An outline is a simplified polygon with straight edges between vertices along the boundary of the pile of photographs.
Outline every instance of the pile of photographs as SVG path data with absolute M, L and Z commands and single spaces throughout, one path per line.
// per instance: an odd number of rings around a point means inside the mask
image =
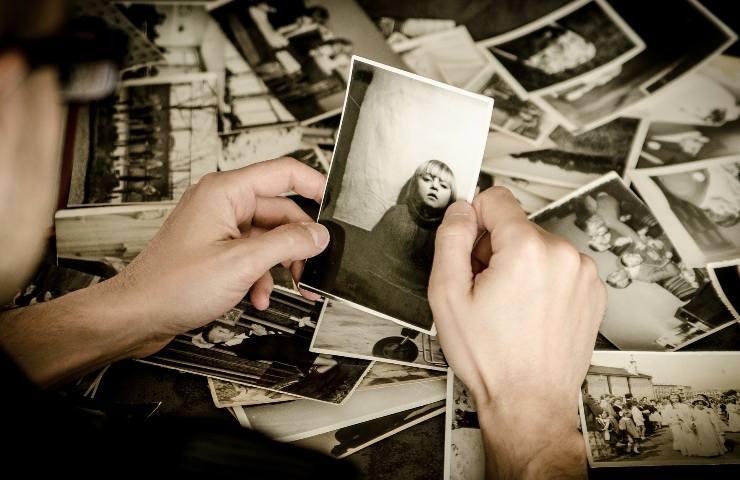
M 321 295 L 321 301 L 306 301 L 285 269 L 272 269 L 276 285 L 268 310 L 258 310 L 246 299 L 208 325 L 180 336 L 144 362 L 206 377 L 215 406 L 230 410 L 239 424 L 340 458 L 447 410 L 445 478 L 471 479 L 484 477 L 483 449 L 475 407 L 463 384 L 450 372 L 438 340 L 426 293 L 436 229 L 447 206 L 493 185 L 509 188 L 535 224 L 565 238 L 594 259 L 610 294 L 599 343 L 622 351 L 596 352 L 584 386 L 580 417 L 591 466 L 740 462 L 740 353 L 672 353 L 709 336 L 716 339 L 738 324 L 740 281 L 740 59 L 723 53 L 738 37 L 698 1 L 575 0 L 501 16 L 489 3 L 391 2 L 368 0 L 231 1 L 115 2 L 86 11 L 128 33 L 131 47 L 117 92 L 103 101 L 70 109 L 63 152 L 72 172 L 66 208 L 55 216 L 59 272 L 39 277 L 40 285 L 18 294 L 19 305 L 46 300 L 116 273 L 135 258 L 166 219 L 184 190 L 208 172 L 230 170 L 271 158 L 290 155 L 329 176 L 322 204 L 310 212 L 332 233 L 327 251 L 307 262 L 299 287 Z

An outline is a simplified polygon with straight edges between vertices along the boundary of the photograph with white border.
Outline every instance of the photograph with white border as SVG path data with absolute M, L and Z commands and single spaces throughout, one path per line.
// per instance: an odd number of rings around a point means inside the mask
M 672 351 L 735 323 L 733 318 L 717 296 L 704 268 L 693 268 L 682 260 L 672 243 L 673 238 L 653 214 L 615 173 L 610 173 L 530 216 L 531 220 L 544 229 L 567 239 L 580 251 L 588 255 L 596 262 L 600 278 L 605 282 L 608 292 L 608 303 L 600 329 L 601 334 L 619 349 L 630 350 Z
M 740 119 L 718 126 L 690 125 L 686 124 L 662 122 L 650 122 L 640 154 L 640 158 L 635 167 L 640 168 L 650 168 L 734 155 L 740 152 Z
M 645 48 L 645 44 L 626 22 L 604 0 L 577 0 L 525 26 L 481 42 L 503 65 L 509 81 L 518 83 L 527 93 L 540 95 L 577 84 L 585 78 L 597 76 L 620 65 L 637 55 Z
M 445 430 L 444 480 L 482 480 L 486 479 L 485 470 L 485 456 L 484 445 L 476 408 L 467 387 L 449 369 L 447 381 L 447 394 Z
M 598 351 L 593 354 L 590 367 L 582 388 L 582 401 L 579 406 L 583 436 L 586 444 L 589 463 L 592 468 L 604 467 L 735 464 L 740 463 L 740 375 L 740 352 L 714 352 L 665 354 L 642 352 L 612 352 Z
M 731 156 L 662 167 L 639 169 L 630 173 L 633 182 L 642 197 L 663 226 L 685 262 L 692 267 L 702 267 L 708 263 L 740 257 L 740 155 Z
M 715 262 L 707 264 L 707 268 L 713 285 L 718 295 L 726 306 L 734 316 L 736 320 L 740 321 L 740 258 L 719 262 Z
M 488 133 L 493 103 L 492 99 L 358 57 L 353 57 L 347 96 L 318 221 L 330 229 L 331 241 L 323 253 L 307 261 L 300 286 L 330 298 L 343 300 L 374 314 L 428 334 L 433 334 L 433 322 L 426 291 L 432 259 L 435 232 L 448 205 L 459 199 L 473 200 Z
M 310 348 L 313 352 L 351 357 L 423 368 L 446 371 L 447 365 L 436 337 L 433 337 L 415 330 L 403 327 L 392 321 L 366 313 L 340 301 L 327 301 L 326 308 L 322 311 Z

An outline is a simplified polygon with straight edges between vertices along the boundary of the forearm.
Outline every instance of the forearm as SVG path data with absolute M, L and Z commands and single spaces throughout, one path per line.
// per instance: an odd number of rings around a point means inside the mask
M 134 356 L 146 342 L 147 332 L 141 330 L 141 317 L 137 318 L 136 308 L 126 301 L 124 292 L 117 292 L 110 280 L 89 288 L 77 291 L 52 301 L 0 313 L 0 345 L 8 353 L 33 381 L 42 386 L 55 385 L 82 375 L 117 360 Z
M 536 406 L 529 408 L 524 401 L 512 402 L 507 406 L 505 401 L 490 400 L 480 403 L 476 402 L 486 455 L 486 478 L 507 479 L 577 479 L 586 478 L 586 464 L 585 445 L 582 436 L 576 427 L 576 407 L 560 412 L 550 409 L 546 402 L 538 401 Z

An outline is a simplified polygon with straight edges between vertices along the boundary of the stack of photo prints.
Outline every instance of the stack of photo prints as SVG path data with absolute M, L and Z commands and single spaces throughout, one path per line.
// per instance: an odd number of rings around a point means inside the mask
M 723 53 L 738 37 L 699 1 L 586 0 L 546 2 L 526 13 L 514 5 L 501 17 L 499 2 L 448 2 L 392 2 L 369 0 L 227 1 L 80 2 L 75 15 L 97 17 L 129 36 L 129 50 L 117 91 L 104 101 L 68 107 L 62 156 L 69 169 L 65 208 L 56 214 L 56 257 L 15 300 L 17 307 L 45 301 L 117 274 L 143 250 L 188 187 L 210 172 L 236 169 L 271 158 L 290 156 L 328 175 L 321 206 L 292 197 L 331 232 L 331 241 L 324 253 L 307 261 L 298 285 L 280 265 L 271 271 L 276 284 L 267 310 L 256 309 L 247 298 L 210 324 L 182 335 L 142 362 L 202 376 L 216 407 L 228 409 L 242 426 L 341 458 L 425 420 L 446 413 L 445 479 L 484 479 L 483 444 L 473 400 L 446 364 L 426 294 L 436 230 L 448 205 L 496 184 L 510 189 L 535 224 L 566 239 L 595 260 L 610 297 L 582 394 L 578 417 L 591 467 L 740 463 L 740 206 L 740 58 Z M 102 373 L 82 384 L 90 397 L 105 383 Z M 321 295 L 317 302 L 301 297 L 297 287 Z

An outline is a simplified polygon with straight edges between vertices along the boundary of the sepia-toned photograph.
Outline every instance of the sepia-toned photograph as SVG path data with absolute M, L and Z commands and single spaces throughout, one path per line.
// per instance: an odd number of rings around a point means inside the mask
M 100 261 L 110 264 L 119 271 L 139 254 L 157 232 L 174 208 L 175 204 L 144 204 L 58 210 L 55 216 L 55 225 L 57 256 L 61 258 Z
M 129 80 L 122 83 L 117 93 L 110 100 L 91 104 L 91 153 L 86 170 L 84 204 L 105 204 L 176 201 L 190 185 L 198 182 L 205 174 L 216 171 L 221 153 L 221 142 L 218 136 L 218 98 L 216 90 L 216 75 L 209 73 Z
M 740 322 L 740 258 L 714 263 L 709 263 L 707 267 L 712 283 L 718 295 L 736 319 Z
M 677 353 L 669 355 L 654 353 L 628 352 L 597 352 L 593 355 L 588 373 L 582 387 L 581 424 L 590 466 L 595 468 L 600 467 L 708 464 L 740 464 L 740 377 L 737 373 L 740 368 L 740 354 L 736 352 Z
M 732 155 L 740 152 L 740 121 L 735 120 L 720 126 L 691 125 L 661 122 L 650 122 L 636 168 L 647 168 L 664 166 Z
M 608 304 L 599 332 L 617 347 L 624 350 L 672 351 L 735 323 L 734 319 L 716 294 L 703 265 L 694 268 L 675 249 L 672 234 L 623 182 L 616 174 L 612 173 L 578 190 L 531 216 L 531 220 L 544 229 L 567 239 L 580 251 L 588 255 L 596 262 L 600 278 L 605 282 L 608 292 Z
M 448 86 L 367 60 L 355 57 L 341 125 L 318 221 L 330 229 L 331 241 L 323 253 L 307 261 L 301 282 L 302 287 L 332 298 L 348 301 L 359 308 L 428 334 L 433 334 L 433 322 L 426 292 L 433 254 L 434 237 L 446 208 L 457 199 L 471 200 L 475 190 L 491 117 L 492 99 Z
M 686 263 L 694 267 L 699 267 L 711 262 L 737 258 L 740 254 L 740 157 L 736 155 L 669 166 L 635 170 L 630 175 L 637 190 L 662 224 Z
M 403 327 L 394 322 L 356 309 L 345 303 L 336 301 L 328 301 L 320 318 L 311 345 L 311 351 L 397 364 L 446 371 L 447 365 L 439 344 L 436 338 L 412 329 Z
M 596 129 L 577 135 L 570 134 L 564 127 L 558 127 L 549 135 L 549 139 L 556 145 L 552 148 L 524 151 L 494 158 L 485 158 L 482 169 L 490 173 L 516 177 L 566 188 L 578 188 L 613 170 L 624 178 L 626 173 L 637 161 L 644 136 L 644 129 L 640 129 L 641 119 L 622 116 Z
M 0 311 L 9 308 L 24 307 L 48 301 L 62 296 L 68 293 L 91 286 L 103 280 L 101 276 L 69 268 L 62 267 L 50 262 L 45 261 L 28 284 L 16 292 L 11 302 L 6 305 L 0 305 Z
M 339 459 L 344 458 L 386 438 L 445 412 L 445 400 L 421 406 L 361 423 L 349 426 L 333 431 L 294 442 L 298 446 L 318 451 Z
M 542 99 L 550 108 L 558 113 L 570 129 L 580 131 L 591 130 L 623 114 L 624 110 L 636 105 L 719 54 L 736 40 L 736 34 L 696 0 L 688 0 L 667 4 L 660 2 L 619 2 L 611 4 L 617 13 L 629 24 L 646 44 L 645 50 L 623 64 L 582 80 L 577 83 L 543 95 Z M 670 9 L 670 22 L 666 16 L 666 9 Z
M 263 311 L 257 310 L 246 298 L 221 318 L 205 326 L 178 336 L 162 350 L 143 360 L 148 363 L 266 389 L 328 403 L 341 404 L 350 396 L 370 368 L 370 361 L 315 354 L 309 351 L 310 340 L 323 303 L 309 301 L 298 295 L 276 289 L 270 296 L 270 307 Z
M 301 397 L 299 397 L 265 389 L 208 377 L 208 384 L 214 403 L 217 408 L 229 408 L 237 406 L 247 406 L 276 403 L 295 400 Z
M 503 65 L 509 81 L 516 82 L 529 94 L 542 94 L 578 83 L 585 76 L 596 76 L 622 64 L 640 53 L 645 46 L 642 40 L 605 0 L 577 0 L 525 26 L 481 42 Z
M 482 480 L 486 479 L 485 470 L 485 456 L 483 440 L 476 408 L 469 391 L 459 378 L 450 371 L 447 380 L 447 397 L 445 431 L 444 480 Z

